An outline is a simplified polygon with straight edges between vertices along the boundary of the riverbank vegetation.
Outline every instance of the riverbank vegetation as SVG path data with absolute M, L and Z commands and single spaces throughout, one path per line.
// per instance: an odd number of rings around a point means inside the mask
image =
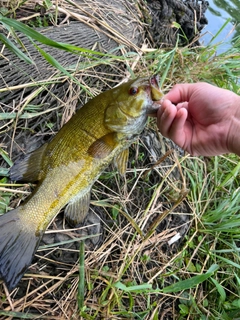
M 233 154 L 215 157 L 193 157 L 180 151 L 167 140 L 163 140 L 158 133 L 154 119 L 150 119 L 146 130 L 162 141 L 162 155 L 148 161 L 146 167 L 144 163 L 150 148 L 151 155 L 158 144 L 151 149 L 142 136 L 131 148 L 130 161 L 125 179 L 121 178 L 114 169 L 103 173 L 93 190 L 92 210 L 100 214 L 100 226 L 97 230 L 102 236 L 94 234 L 87 236 L 80 227 L 81 236 L 73 230 L 66 229 L 63 222 L 62 229 L 57 228 L 55 221 L 47 233 L 51 235 L 62 234 L 55 243 L 43 243 L 37 253 L 33 264 L 21 282 L 21 287 L 9 293 L 4 284 L 0 282 L 0 314 L 3 319 L 151 319 L 219 319 L 229 320 L 240 318 L 240 196 L 240 169 L 239 158 Z M 137 53 L 131 52 L 120 56 L 104 55 L 96 56 L 96 52 L 87 52 L 89 64 L 81 71 L 87 75 L 102 78 L 106 81 L 113 75 L 91 73 L 91 67 L 101 63 L 117 66 L 119 62 L 125 65 L 124 77 L 149 76 L 156 73 L 160 75 L 162 88 L 166 93 L 175 83 L 206 81 L 240 94 L 239 87 L 240 63 L 240 38 L 236 38 L 231 48 L 218 55 L 219 44 L 210 44 L 206 47 L 176 47 L 169 49 L 155 49 L 144 47 Z M 16 205 L 29 191 L 29 185 L 10 184 L 8 180 L 8 169 L 12 162 L 9 149 L 2 145 L 1 149 L 2 165 L 1 169 L 0 204 L 1 214 Z M 69 77 L 69 83 L 81 81 L 75 78 L 75 70 L 66 70 L 51 57 L 42 52 L 51 64 L 65 77 Z M 21 118 L 33 117 L 37 121 L 47 113 L 26 104 L 19 114 Z M 1 106 L 0 118 L 16 126 L 19 119 L 4 111 L 4 106 Z M 86 88 L 93 96 L 98 92 L 97 88 Z M 63 110 L 58 109 L 59 117 L 63 117 Z M 4 126 L 1 135 L 8 134 Z M 99 240 L 88 242 L 97 235 Z M 47 129 L 51 132 L 52 126 L 48 123 Z M 23 126 L 22 131 L 32 129 Z M 66 254 L 72 255 L 68 260 Z

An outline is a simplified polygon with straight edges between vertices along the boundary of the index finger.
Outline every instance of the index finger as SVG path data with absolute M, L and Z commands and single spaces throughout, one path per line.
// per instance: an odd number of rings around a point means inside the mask
M 189 101 L 192 94 L 194 90 L 194 86 L 197 84 L 176 84 L 178 85 L 174 85 L 174 87 L 163 97 L 171 101 L 172 103 L 177 104 L 181 102 L 184 102 Z

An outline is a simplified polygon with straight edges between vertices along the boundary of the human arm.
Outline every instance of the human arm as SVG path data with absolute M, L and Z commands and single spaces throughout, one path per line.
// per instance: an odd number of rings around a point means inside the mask
M 182 148 L 193 155 L 202 155 L 209 156 L 232 152 L 240 155 L 240 97 L 236 94 L 228 90 L 222 89 L 206 83 L 196 83 L 194 84 L 179 84 L 175 86 L 165 96 L 162 105 L 157 114 L 157 122 L 160 132 L 165 136 L 171 139 Z

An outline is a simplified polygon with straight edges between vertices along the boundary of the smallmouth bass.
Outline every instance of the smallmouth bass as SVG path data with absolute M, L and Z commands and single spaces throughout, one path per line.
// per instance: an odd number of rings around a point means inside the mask
M 117 87 L 102 93 L 91 100 L 81 108 L 75 114 L 60 130 L 52 140 L 33 152 L 26 155 L 22 161 L 17 161 L 10 170 L 10 178 L 17 181 L 38 182 L 36 187 L 32 194 L 23 204 L 0 217 L 0 276 L 4 281 L 10 291 L 15 288 L 29 266 L 38 247 L 41 239 L 47 227 L 58 213 L 67 204 L 64 214 L 71 225 L 77 225 L 84 219 L 89 209 L 91 187 L 102 172 L 114 159 L 120 173 L 124 173 L 128 156 L 128 147 L 142 131 L 146 123 L 148 115 L 156 112 L 160 105 L 160 100 L 163 95 L 159 87 L 157 75 L 150 78 L 142 78 L 131 80 Z

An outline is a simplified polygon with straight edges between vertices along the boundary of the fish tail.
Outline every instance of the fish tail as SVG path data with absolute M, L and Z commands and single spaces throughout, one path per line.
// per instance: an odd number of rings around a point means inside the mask
M 1 216 L 0 217 L 0 276 L 4 281 L 9 291 L 13 290 L 21 279 L 27 269 L 31 263 L 36 250 L 42 237 L 42 233 L 38 235 L 35 230 L 31 230 L 28 226 L 24 226 L 20 218 L 22 213 L 22 207 L 21 206 Z

